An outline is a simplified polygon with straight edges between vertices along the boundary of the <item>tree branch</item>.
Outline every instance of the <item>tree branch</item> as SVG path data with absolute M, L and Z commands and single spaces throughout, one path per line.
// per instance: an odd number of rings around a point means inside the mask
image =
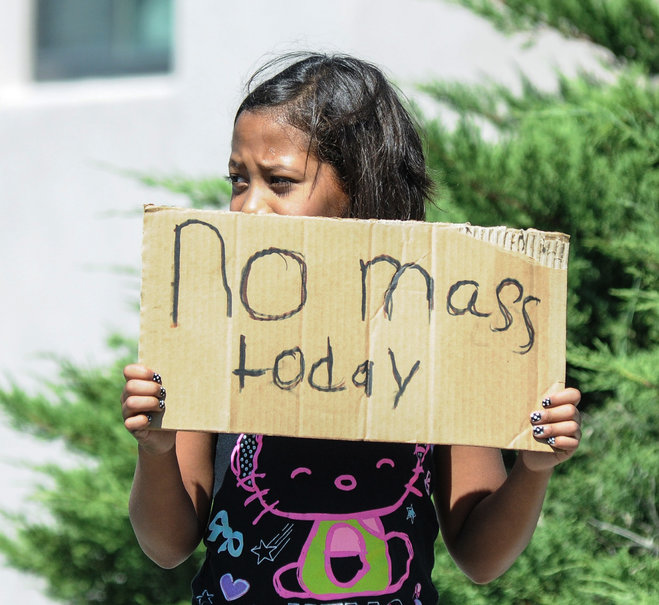
M 608 531 L 624 538 L 632 542 L 640 547 L 648 550 L 656 556 L 659 556 L 659 547 L 652 538 L 646 538 L 634 532 L 612 524 L 594 519 L 590 519 L 589 523 L 598 529 L 604 531 Z

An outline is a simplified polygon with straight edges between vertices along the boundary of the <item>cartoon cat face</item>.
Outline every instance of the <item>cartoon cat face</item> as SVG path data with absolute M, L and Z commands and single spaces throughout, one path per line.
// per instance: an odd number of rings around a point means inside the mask
M 269 437 L 242 435 L 234 453 L 232 465 L 240 484 L 248 491 L 253 492 L 270 512 L 291 518 L 313 518 L 353 516 L 357 513 L 385 514 L 387 510 L 396 508 L 410 492 L 419 493 L 417 482 L 428 447 L 386 443 L 360 443 L 358 448 L 345 446 L 343 442 L 295 438 Z

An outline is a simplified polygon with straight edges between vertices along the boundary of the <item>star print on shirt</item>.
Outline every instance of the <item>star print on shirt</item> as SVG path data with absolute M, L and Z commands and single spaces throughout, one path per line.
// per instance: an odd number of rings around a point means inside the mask
M 259 545 L 250 550 L 258 557 L 257 564 L 260 564 L 264 560 L 274 561 L 275 554 L 273 554 L 277 547 L 276 546 L 266 545 L 262 538 Z
M 196 597 L 198 605 L 213 605 L 212 597 L 215 595 L 210 593 L 209 594 L 208 590 L 204 590 L 204 592 L 200 595 Z
M 281 532 L 275 535 L 267 544 L 261 538 L 259 545 L 252 548 L 251 552 L 257 556 L 257 564 L 259 565 L 265 560 L 273 562 L 279 553 L 286 545 L 290 540 L 290 535 L 293 529 L 293 524 L 291 523 L 285 525 Z

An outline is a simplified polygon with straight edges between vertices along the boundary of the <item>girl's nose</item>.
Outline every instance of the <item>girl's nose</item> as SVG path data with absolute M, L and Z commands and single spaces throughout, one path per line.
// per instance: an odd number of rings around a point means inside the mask
M 267 192 L 256 186 L 250 186 L 244 197 L 243 203 L 240 209 L 243 213 L 260 214 L 265 214 L 274 213 L 268 202 L 268 196 Z

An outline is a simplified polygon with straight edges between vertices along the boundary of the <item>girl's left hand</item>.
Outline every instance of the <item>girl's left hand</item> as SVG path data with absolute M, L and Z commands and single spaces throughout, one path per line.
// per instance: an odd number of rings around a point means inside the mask
M 544 471 L 549 470 L 572 456 L 578 447 L 581 437 L 581 417 L 577 407 L 581 397 L 581 392 L 573 388 L 569 388 L 554 394 L 542 402 L 542 408 L 532 413 L 530 419 L 533 429 L 535 439 L 541 442 L 549 444 L 552 448 L 553 452 L 542 452 L 522 451 L 520 455 L 525 466 L 532 471 Z

